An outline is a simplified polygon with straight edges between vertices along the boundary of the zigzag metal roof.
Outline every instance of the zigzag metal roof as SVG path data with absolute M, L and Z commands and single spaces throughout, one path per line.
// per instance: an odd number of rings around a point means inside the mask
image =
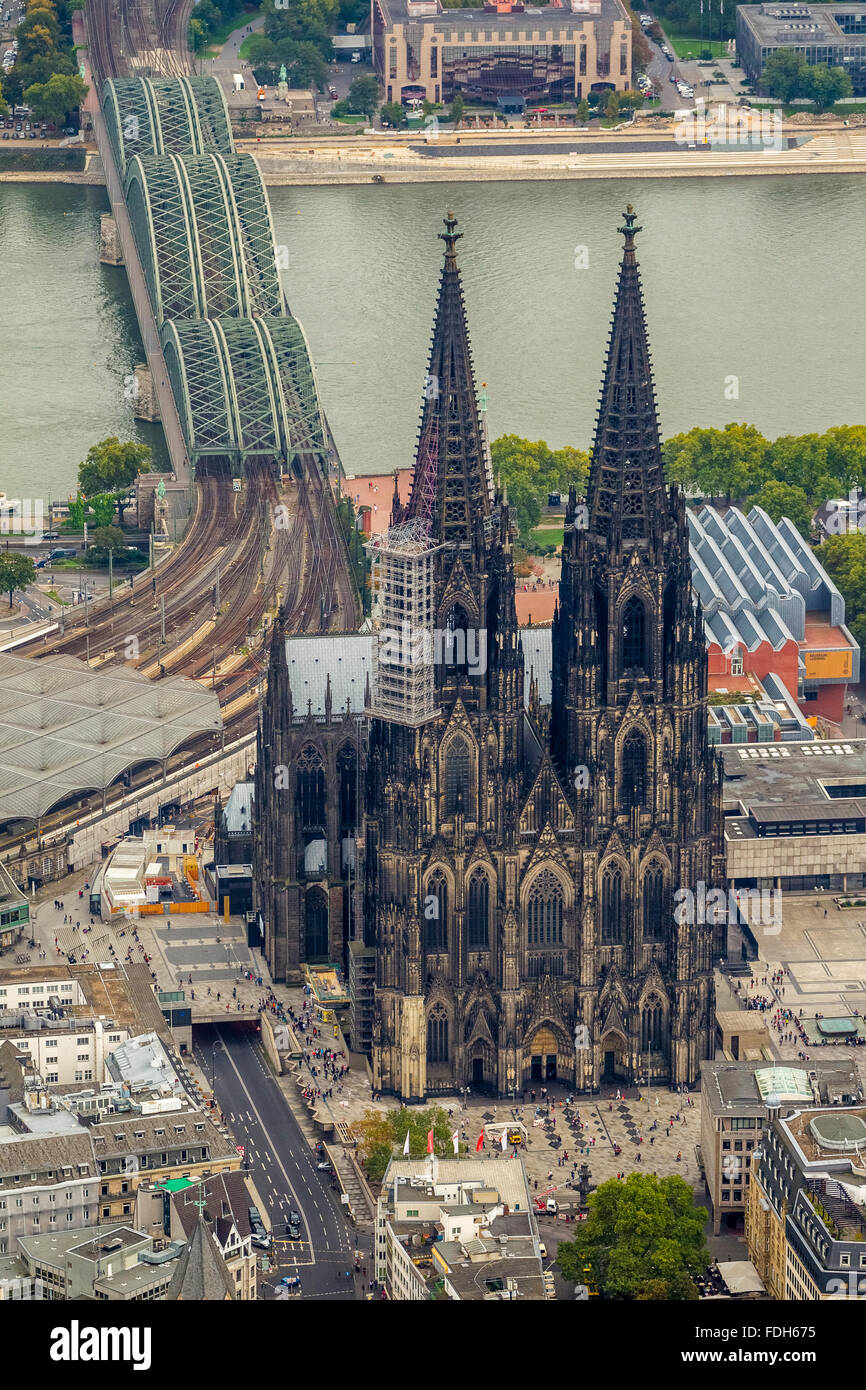
M 95 672 L 77 658 L 61 655 L 38 660 L 2 653 L 0 657 L 0 824 L 13 819 L 37 819 L 62 800 L 79 793 L 107 788 L 125 771 L 139 763 L 162 760 L 197 733 L 220 730 L 222 723 L 217 695 L 184 678 L 172 676 L 156 684 L 127 667 Z

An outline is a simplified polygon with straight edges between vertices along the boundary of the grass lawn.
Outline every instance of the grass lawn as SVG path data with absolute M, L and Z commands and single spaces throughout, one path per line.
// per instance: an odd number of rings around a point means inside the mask
M 536 547 L 540 547 L 553 545 L 562 546 L 564 534 L 564 523 L 549 527 L 537 527 L 530 532 L 529 545 Z
M 258 10 L 253 11 L 246 11 L 240 16 L 235 16 L 213 31 L 209 45 L 201 55 L 208 58 L 216 56 L 231 34 L 244 28 L 262 12 Z
M 663 27 L 669 43 L 678 57 L 698 59 L 703 49 L 712 50 L 714 57 L 728 57 L 726 41 L 713 39 L 712 43 L 705 38 L 702 42 L 699 36 L 681 34 L 671 30 L 663 21 Z

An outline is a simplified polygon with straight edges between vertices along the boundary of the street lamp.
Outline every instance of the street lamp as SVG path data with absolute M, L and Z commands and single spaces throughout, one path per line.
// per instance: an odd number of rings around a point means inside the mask
M 215 1101 L 215 1054 L 217 1049 L 220 1048 L 221 1044 L 219 1038 L 212 1043 L 211 1052 L 212 1089 L 214 1101 Z

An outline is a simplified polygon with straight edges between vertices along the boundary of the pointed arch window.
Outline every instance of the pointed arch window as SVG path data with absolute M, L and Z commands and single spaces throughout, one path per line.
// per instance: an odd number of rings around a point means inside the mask
M 532 884 L 527 905 L 527 942 L 529 947 L 563 945 L 563 893 L 560 881 L 550 870 L 544 870 Z
M 307 745 L 303 749 L 297 765 L 296 790 L 296 809 L 299 827 L 302 832 L 317 830 L 324 831 L 326 824 L 325 772 L 321 756 L 314 745 Z
M 310 962 L 317 961 L 327 961 L 329 957 L 329 939 L 328 904 L 326 896 L 321 888 L 316 887 L 307 892 L 304 903 L 305 917 L 305 959 Z
M 449 1059 L 449 1030 L 447 1013 L 442 1003 L 437 1003 L 429 1015 L 427 1023 L 427 1060 L 429 1064 L 447 1063 Z
M 658 996 L 652 996 L 646 1003 L 641 1014 L 641 1052 L 661 1052 L 662 1045 L 663 1006 Z
M 342 837 L 353 836 L 358 820 L 357 812 L 358 796 L 357 756 L 355 748 L 348 744 L 344 744 L 337 756 L 336 764 L 339 783 L 339 809 L 340 833 Z
M 623 941 L 623 885 L 622 872 L 618 865 L 610 865 L 604 870 L 601 887 L 601 944 L 617 944 Z
M 424 918 L 426 950 L 431 951 L 448 951 L 448 885 L 444 872 L 438 869 L 433 872 L 428 882 L 424 905 Z
M 471 763 L 469 747 L 465 739 L 457 736 L 451 743 L 446 754 L 445 777 L 445 816 L 451 816 L 460 809 L 465 815 L 470 813 L 470 771 Z
M 461 605 L 455 604 L 448 613 L 442 638 L 441 661 L 444 668 L 443 675 L 447 679 L 452 672 L 460 676 L 465 676 L 468 672 L 469 661 L 473 654 L 467 649 L 470 638 L 470 625 L 468 616 Z
M 661 941 L 664 936 L 664 899 L 665 895 L 664 872 L 660 865 L 656 864 L 647 869 L 643 882 L 642 917 L 643 936 L 646 940 Z
M 637 595 L 632 595 L 627 601 L 622 611 L 622 672 L 635 668 L 646 670 L 647 665 L 646 654 L 646 612 L 644 604 Z
M 490 887 L 488 875 L 482 870 L 477 870 L 469 884 L 467 923 L 467 941 L 470 949 L 486 949 L 489 944 L 489 919 Z
M 647 759 L 645 738 L 639 730 L 633 728 L 627 735 L 623 745 L 622 760 L 621 805 L 623 810 L 628 811 L 634 806 L 643 807 L 646 801 Z

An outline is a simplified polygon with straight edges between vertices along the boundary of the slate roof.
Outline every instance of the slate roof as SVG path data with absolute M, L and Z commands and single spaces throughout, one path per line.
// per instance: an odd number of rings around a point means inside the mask
M 190 1238 L 183 1252 L 166 1293 L 166 1301 L 224 1301 L 236 1298 L 234 1282 L 201 1215 L 199 1215 Z

